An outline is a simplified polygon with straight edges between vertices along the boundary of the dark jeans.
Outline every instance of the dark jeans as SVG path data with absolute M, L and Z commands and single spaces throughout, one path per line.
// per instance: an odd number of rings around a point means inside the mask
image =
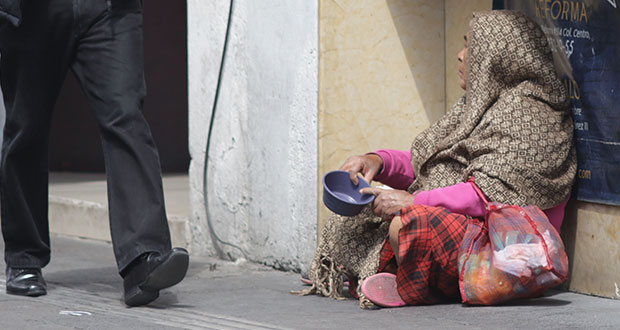
M 143 252 L 165 252 L 170 250 L 170 235 L 165 212 L 158 152 L 152 138 L 150 130 L 141 112 L 146 91 L 143 68 L 142 9 L 140 0 L 23 0 L 23 24 L 18 28 L 5 24 L 0 32 L 0 46 L 1 62 L 0 75 L 6 109 L 6 119 L 0 171 L 0 183 L 2 230 L 5 242 L 5 260 L 8 266 L 21 268 L 46 266 L 50 259 L 50 245 L 48 223 L 48 145 L 51 115 L 60 89 L 70 67 L 80 82 L 94 111 L 101 134 L 107 178 L 111 234 L 119 272 Z

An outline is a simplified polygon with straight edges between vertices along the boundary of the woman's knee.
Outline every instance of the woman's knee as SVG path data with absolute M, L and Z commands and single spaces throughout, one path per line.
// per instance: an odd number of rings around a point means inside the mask
M 400 216 L 395 216 L 392 220 L 389 227 L 389 235 L 391 239 L 393 238 L 398 239 L 398 234 L 400 230 L 403 226 Z
M 389 229 L 389 241 L 393 251 L 397 264 L 400 265 L 399 250 L 399 232 L 403 225 L 400 216 L 398 216 L 393 218 L 390 224 Z

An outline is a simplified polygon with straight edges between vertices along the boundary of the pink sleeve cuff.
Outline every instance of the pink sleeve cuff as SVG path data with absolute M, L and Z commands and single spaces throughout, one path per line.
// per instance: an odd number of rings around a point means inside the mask
M 407 151 L 388 149 L 380 149 L 374 152 L 376 154 L 383 160 L 383 169 L 375 176 L 374 180 L 378 181 L 395 189 L 406 190 L 413 182 L 415 177 L 411 160 L 411 153 Z

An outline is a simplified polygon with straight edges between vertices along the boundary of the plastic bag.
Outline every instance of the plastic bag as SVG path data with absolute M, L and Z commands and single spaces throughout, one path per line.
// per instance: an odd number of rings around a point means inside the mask
M 487 215 L 485 220 L 471 219 L 459 251 L 459 266 L 460 272 L 459 285 L 463 302 L 471 304 L 493 305 L 519 298 L 528 298 L 542 295 L 546 289 L 559 285 L 568 279 L 568 260 L 562 240 L 543 212 L 536 206 L 523 207 L 498 203 L 489 203 L 478 187 L 473 185 L 487 205 Z

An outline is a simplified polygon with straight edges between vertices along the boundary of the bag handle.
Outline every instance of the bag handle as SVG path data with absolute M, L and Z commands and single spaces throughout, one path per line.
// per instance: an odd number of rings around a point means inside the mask
M 481 198 L 487 207 L 489 203 L 490 203 L 488 199 L 477 185 L 475 182 L 473 175 L 468 181 L 472 186 L 480 198 Z

